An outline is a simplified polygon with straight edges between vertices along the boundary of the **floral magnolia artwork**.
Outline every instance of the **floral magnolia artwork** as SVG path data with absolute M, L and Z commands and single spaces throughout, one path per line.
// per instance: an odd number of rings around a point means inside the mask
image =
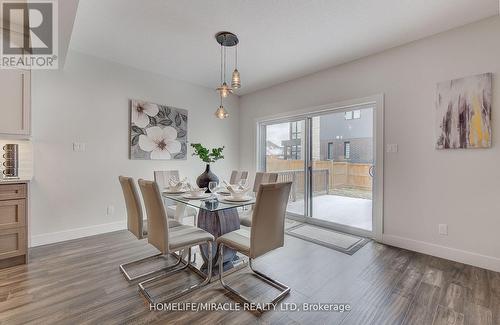
M 144 128 L 150 124 L 150 120 L 149 117 L 154 117 L 159 113 L 159 108 L 157 104 L 139 102 L 135 102 L 135 105 L 132 111 L 132 123 L 141 128 Z
M 156 160 L 187 159 L 187 130 L 188 114 L 186 110 L 153 103 L 136 100 L 131 100 L 130 148 L 130 159 Z
M 139 148 L 144 151 L 151 153 L 150 158 L 155 160 L 158 159 L 166 159 L 164 160 L 172 159 L 172 155 L 181 152 L 181 143 L 175 139 L 177 139 L 177 131 L 172 127 L 168 126 L 163 128 L 156 126 L 146 129 L 146 135 L 139 135 Z

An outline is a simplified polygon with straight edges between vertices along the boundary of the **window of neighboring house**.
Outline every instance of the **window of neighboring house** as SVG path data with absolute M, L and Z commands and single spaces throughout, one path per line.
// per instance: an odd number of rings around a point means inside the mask
M 327 153 L 327 159 L 329 160 L 333 160 L 333 142 L 329 142 L 328 144 Z
M 297 160 L 301 158 L 301 146 L 299 145 L 290 145 L 285 147 L 285 160 Z
M 294 160 L 300 159 L 301 152 L 300 147 L 299 145 L 293 145 L 295 146 L 291 146 L 291 159 L 296 159 Z
M 361 117 L 361 110 L 355 110 L 353 111 L 346 111 L 345 114 L 345 120 L 360 119 Z
M 344 143 L 344 156 L 346 160 L 350 159 L 350 143 L 351 142 L 347 141 L 345 142 Z
M 300 132 L 301 134 L 300 126 L 300 122 L 291 122 L 290 125 L 290 137 L 292 140 L 296 139 L 300 139 Z

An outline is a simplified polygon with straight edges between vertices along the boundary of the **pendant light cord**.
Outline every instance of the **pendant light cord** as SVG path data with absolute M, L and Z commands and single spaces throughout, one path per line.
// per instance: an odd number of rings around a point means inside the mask
M 223 80 L 223 47 L 221 43 L 221 71 L 220 69 L 221 73 L 220 71 L 221 84 L 222 86 Z
M 224 70 L 223 76 L 224 74 L 223 81 L 226 82 L 226 48 L 224 45 L 223 49 L 224 47 L 224 58 L 223 63 L 224 61 L 224 65 L 223 72 Z

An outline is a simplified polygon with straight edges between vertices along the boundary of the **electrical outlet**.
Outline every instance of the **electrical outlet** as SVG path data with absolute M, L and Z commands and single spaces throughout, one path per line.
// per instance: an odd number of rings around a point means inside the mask
M 86 149 L 86 144 L 84 143 L 78 142 L 74 142 L 73 145 L 73 151 L 76 152 L 84 152 Z
M 438 229 L 440 235 L 448 235 L 448 228 L 447 224 L 439 224 Z
M 114 206 L 112 205 L 108 205 L 106 211 L 106 215 L 109 216 L 113 215 L 114 213 Z

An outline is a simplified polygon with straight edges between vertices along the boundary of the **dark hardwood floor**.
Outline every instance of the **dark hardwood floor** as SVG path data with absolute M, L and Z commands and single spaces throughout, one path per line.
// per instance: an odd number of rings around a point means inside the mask
M 291 293 L 283 302 L 300 304 L 309 302 L 338 303 L 349 303 L 353 309 L 348 312 L 295 312 L 279 310 L 267 312 L 261 315 L 246 311 L 180 312 L 150 311 L 134 284 L 129 284 L 119 271 L 118 264 L 152 254 L 154 250 L 125 231 L 121 231 L 32 249 L 30 265 L 0 270 L 0 324 L 144 324 L 148 323 L 197 324 L 447 324 L 500 324 L 500 274 L 466 265 L 371 242 L 351 256 L 295 238 L 286 236 L 286 247 L 256 260 L 256 267 L 292 287 Z M 252 298 L 264 299 L 275 293 L 273 289 L 260 283 L 244 269 L 228 277 L 230 283 Z M 194 302 L 215 303 L 234 302 L 217 281 L 200 290 L 176 300 L 182 302 Z M 186 272 L 178 275 L 156 289 L 164 293 L 189 282 L 199 281 L 198 277 Z

